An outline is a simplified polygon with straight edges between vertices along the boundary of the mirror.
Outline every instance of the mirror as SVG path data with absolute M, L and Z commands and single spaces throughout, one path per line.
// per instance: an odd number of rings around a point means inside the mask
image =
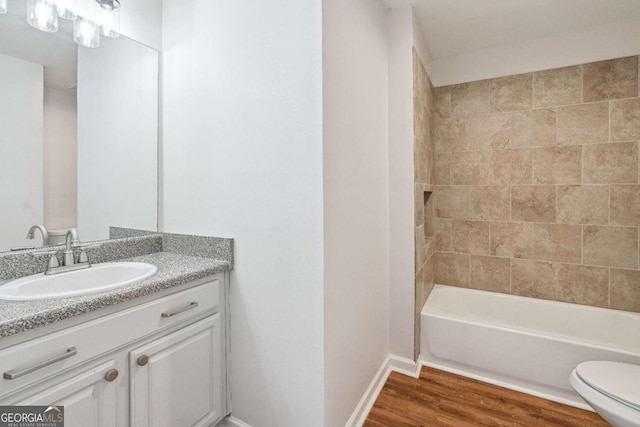
M 159 55 L 155 50 L 123 36 L 116 38 L 101 37 L 101 46 L 95 49 L 78 46 L 73 39 L 73 24 L 60 19 L 58 33 L 44 33 L 26 23 L 26 1 L 8 0 L 8 14 L 0 15 L 0 251 L 43 245 L 42 236 L 37 230 L 35 240 L 27 240 L 26 235 L 33 224 L 44 224 L 49 232 L 51 245 L 63 241 L 67 229 L 77 227 L 81 241 L 109 239 L 109 225 L 154 230 L 157 226 L 158 73 Z

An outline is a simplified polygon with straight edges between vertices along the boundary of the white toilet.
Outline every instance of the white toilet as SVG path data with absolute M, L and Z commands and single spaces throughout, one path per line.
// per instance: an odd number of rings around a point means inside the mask
M 640 427 L 640 366 L 624 363 L 604 361 L 590 361 L 581 363 L 572 371 L 570 378 L 570 384 L 583 399 L 601 416 L 615 427 Z

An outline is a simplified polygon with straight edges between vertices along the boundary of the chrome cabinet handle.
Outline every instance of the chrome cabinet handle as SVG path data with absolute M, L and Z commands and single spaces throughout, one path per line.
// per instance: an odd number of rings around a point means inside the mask
M 182 308 L 176 310 L 172 312 L 163 312 L 161 315 L 162 318 L 168 318 L 187 311 L 195 308 L 198 307 L 198 303 L 194 301 L 195 302 L 192 302 L 188 305 Z
M 21 370 L 11 370 L 3 373 L 3 379 L 11 380 L 16 379 L 33 372 L 53 364 L 71 357 L 77 354 L 77 350 L 75 346 L 67 349 L 67 351 L 63 355 L 57 356 L 51 359 L 37 364 L 25 369 Z

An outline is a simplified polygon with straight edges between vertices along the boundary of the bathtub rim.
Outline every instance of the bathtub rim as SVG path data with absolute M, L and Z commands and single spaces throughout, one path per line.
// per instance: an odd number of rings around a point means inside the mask
M 425 316 L 464 323 L 470 325 L 480 325 L 494 328 L 508 332 L 520 333 L 525 335 L 550 339 L 557 342 L 560 341 L 569 342 L 573 344 L 585 345 L 599 349 L 610 350 L 612 349 L 625 355 L 640 356 L 640 348 L 636 349 L 622 346 L 615 344 L 609 344 L 584 338 L 578 338 L 568 335 L 555 333 L 547 330 L 537 330 L 524 327 L 510 327 L 503 324 L 486 321 L 479 319 L 460 316 L 448 316 L 443 314 L 428 312 L 427 305 L 429 301 L 428 296 L 420 312 L 420 317 Z M 582 309 L 611 311 L 625 313 L 640 320 L 640 313 L 631 312 L 601 307 L 597 307 L 551 300 L 542 299 L 476 289 L 436 284 L 433 288 L 429 296 L 438 289 L 443 290 L 451 290 L 485 294 L 488 293 L 501 298 L 529 299 L 549 304 L 557 305 L 557 304 L 574 306 Z

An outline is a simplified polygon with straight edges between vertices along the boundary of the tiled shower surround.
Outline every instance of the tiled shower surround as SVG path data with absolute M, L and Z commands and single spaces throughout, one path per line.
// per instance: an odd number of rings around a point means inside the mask
M 640 312 L 640 267 L 639 260 L 640 196 L 639 173 L 640 101 L 638 89 L 638 56 L 449 86 L 434 89 L 434 144 L 433 195 L 425 205 L 424 236 L 433 236 L 435 283 L 618 309 Z M 417 259 L 429 260 L 422 245 L 417 245 Z M 428 154 L 421 162 L 429 169 Z M 416 159 L 421 156 L 416 143 Z M 416 167 L 418 178 L 422 167 Z
M 420 323 L 420 312 L 434 284 L 434 268 L 433 264 L 434 244 L 434 237 L 430 230 L 425 230 L 425 199 L 431 195 L 433 181 L 434 153 L 434 115 L 433 90 L 432 84 L 418 55 L 414 49 L 413 56 L 413 103 L 414 115 L 413 119 L 414 131 L 414 156 L 415 162 L 414 173 L 416 202 L 415 207 L 415 248 L 415 301 L 414 324 L 414 355 L 417 359 L 419 351 Z

